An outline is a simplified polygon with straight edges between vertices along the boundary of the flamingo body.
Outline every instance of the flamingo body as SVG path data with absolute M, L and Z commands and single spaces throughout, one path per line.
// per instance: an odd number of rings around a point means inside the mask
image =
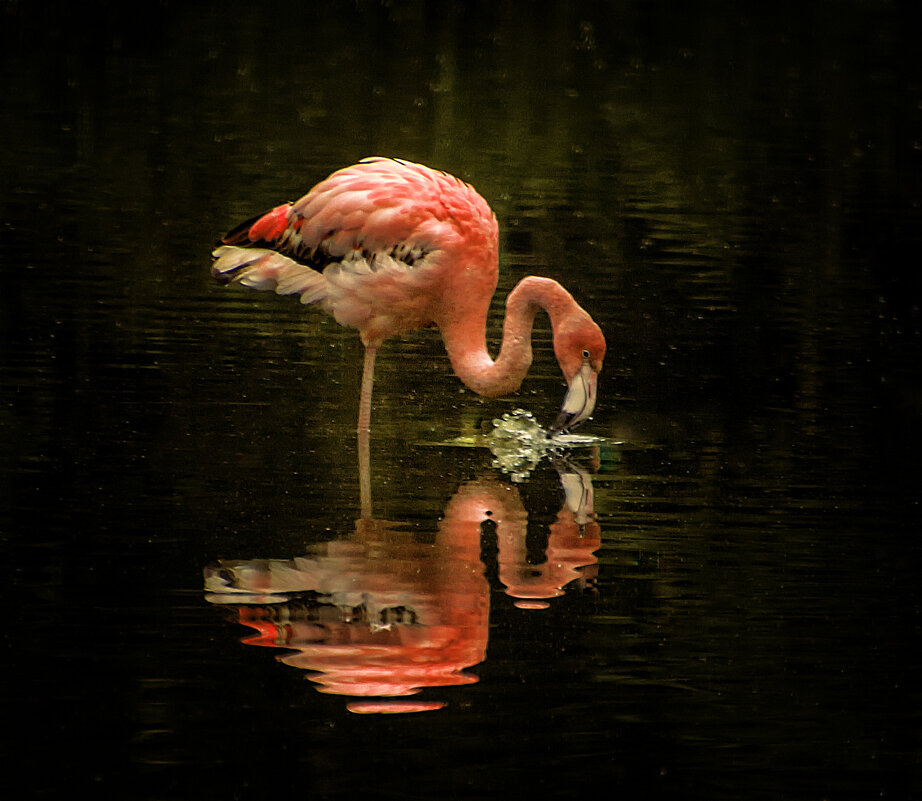
M 531 363 L 531 330 L 535 314 L 543 307 L 552 319 L 555 353 L 570 387 L 557 428 L 571 428 L 589 416 L 595 403 L 596 380 L 605 352 L 604 336 L 591 318 L 556 281 L 531 276 L 521 280 L 508 297 L 502 349 L 494 362 L 485 346 L 486 317 L 498 277 L 498 233 L 496 219 L 488 204 L 472 187 L 454 177 L 418 164 L 383 158 L 371 158 L 335 172 L 298 201 L 279 206 L 240 225 L 226 235 L 214 253 L 213 275 L 224 283 L 237 282 L 253 288 L 300 295 L 302 304 L 317 304 L 341 324 L 358 329 L 366 351 L 358 429 L 368 430 L 375 352 L 385 339 L 423 327 L 438 326 L 455 372 L 467 386 L 482 395 L 497 396 L 517 390 Z

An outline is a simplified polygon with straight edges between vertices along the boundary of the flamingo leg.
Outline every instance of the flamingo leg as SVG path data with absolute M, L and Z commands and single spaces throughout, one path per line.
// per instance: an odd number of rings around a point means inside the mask
M 362 520 L 372 519 L 371 481 L 370 472 L 370 449 L 369 445 L 371 405 L 374 371 L 374 364 L 378 346 L 366 346 L 365 351 L 360 396 L 357 445 L 358 451 L 361 516 Z
M 377 349 L 377 345 L 367 345 L 365 349 L 363 370 L 361 386 L 358 425 L 358 432 L 368 432 L 370 429 L 371 405 L 374 374 L 374 366 Z

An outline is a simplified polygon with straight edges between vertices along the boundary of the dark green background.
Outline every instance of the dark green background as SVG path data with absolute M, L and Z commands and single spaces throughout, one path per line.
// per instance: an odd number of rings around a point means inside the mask
M 16 677 L 6 682 L 10 762 L 39 798 L 76 788 L 135 798 L 265 798 L 274 791 L 314 798 L 573 797 L 594 791 L 634 798 L 914 798 L 920 793 L 919 589 L 922 241 L 922 78 L 911 4 L 854 1 L 759 7 L 733 3 L 395 3 L 0 3 L 0 527 L 10 598 L 3 642 Z M 213 286 L 209 252 L 219 235 L 253 213 L 298 196 L 334 169 L 375 153 L 420 161 L 470 180 L 494 207 L 501 227 L 501 296 L 528 273 L 558 277 L 603 326 L 610 345 L 592 432 L 628 443 L 604 452 L 594 497 L 603 540 L 594 590 L 571 588 L 545 612 L 525 614 L 502 593 L 488 536 L 482 553 L 492 589 L 490 647 L 477 684 L 440 693 L 442 712 L 394 718 L 357 717 L 264 651 L 239 644 L 243 633 L 201 600 L 202 567 L 217 558 L 291 557 L 351 531 L 358 510 L 354 433 L 361 349 L 356 336 L 287 299 Z M 461 482 L 491 473 L 489 454 L 437 445 L 520 406 L 550 421 L 563 391 L 545 322 L 538 327 L 534 370 L 517 397 L 483 402 L 460 386 L 433 331 L 387 344 L 379 361 L 372 447 L 375 512 L 427 537 Z M 561 500 L 556 474 L 546 463 L 519 490 L 530 516 L 529 547 L 538 559 Z M 496 343 L 503 304 L 495 302 L 490 341 Z

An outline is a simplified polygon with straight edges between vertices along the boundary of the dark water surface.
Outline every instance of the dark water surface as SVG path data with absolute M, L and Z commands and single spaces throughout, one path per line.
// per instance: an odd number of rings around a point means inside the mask
M 41 798 L 84 789 L 121 798 L 419 798 L 584 797 L 596 788 L 620 798 L 910 799 L 922 796 L 922 689 L 919 670 L 922 399 L 922 77 L 914 29 L 898 3 L 803 3 L 795 16 L 763 15 L 734 4 L 329 3 L 260 7 L 256 4 L 5 4 L 0 5 L 0 131 L 0 527 L 9 598 L 4 629 L 9 767 Z M 370 458 L 374 518 L 361 520 L 355 420 L 362 349 L 356 336 L 288 299 L 213 285 L 208 272 L 215 238 L 247 216 L 300 194 L 333 169 L 374 153 L 418 160 L 470 180 L 492 204 L 502 227 L 500 298 L 527 273 L 563 281 L 604 328 L 609 344 L 598 409 L 586 431 L 606 439 L 568 464 L 545 458 L 519 483 L 494 466 L 490 450 L 453 444 L 517 407 L 551 421 L 563 387 L 543 318 L 535 334 L 535 365 L 518 396 L 484 401 L 459 384 L 434 331 L 387 343 L 379 358 Z M 490 322 L 497 336 L 504 306 L 497 299 Z M 250 595 L 221 596 L 230 584 Z

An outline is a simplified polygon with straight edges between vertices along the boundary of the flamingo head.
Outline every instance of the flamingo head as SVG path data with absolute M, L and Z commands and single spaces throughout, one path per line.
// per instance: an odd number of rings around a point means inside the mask
M 548 431 L 551 436 L 571 430 L 591 416 L 597 400 L 597 382 L 606 350 L 606 343 L 600 328 L 587 313 L 580 309 L 580 314 L 562 324 L 555 334 L 554 343 L 555 353 L 568 384 L 568 388 L 558 418 Z

